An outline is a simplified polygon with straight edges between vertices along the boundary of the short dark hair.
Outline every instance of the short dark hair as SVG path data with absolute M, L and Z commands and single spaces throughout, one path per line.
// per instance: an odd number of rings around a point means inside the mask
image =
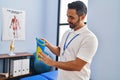
M 76 1 L 68 4 L 68 9 L 75 9 L 79 17 L 80 16 L 84 14 L 86 15 L 87 13 L 87 8 L 85 4 L 81 1 Z

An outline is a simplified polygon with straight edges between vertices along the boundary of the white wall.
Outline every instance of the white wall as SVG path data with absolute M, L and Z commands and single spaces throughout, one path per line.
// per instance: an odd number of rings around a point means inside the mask
M 57 28 L 57 19 L 58 5 L 58 1 L 56 0 L 11 0 L 13 1 L 9 0 L 0 0 L 0 54 L 7 53 L 9 53 L 9 47 L 10 41 L 3 41 L 1 40 L 2 34 L 2 11 L 1 11 L 3 7 L 17 10 L 24 10 L 26 13 L 26 21 L 25 25 L 26 24 L 25 28 L 26 32 L 25 31 L 26 39 L 23 41 L 15 41 L 15 52 L 22 52 L 26 51 L 27 52 L 34 53 L 36 49 L 36 39 L 34 38 L 39 37 L 46 38 L 48 40 L 53 44 L 56 45 Z M 2 67 L 0 63 L 0 70 L 1 72 L 1 67 Z M 52 57 L 55 58 L 55 56 Z
M 120 69 L 119 71 L 120 65 L 120 61 L 119 63 L 120 57 L 120 47 L 119 49 L 120 41 L 120 35 L 119 37 L 120 31 L 120 11 L 119 7 L 120 0 L 89 0 L 88 3 L 88 8 L 89 6 L 88 13 L 88 24 L 89 28 L 91 28 L 94 33 L 98 36 L 99 43 L 99 47 L 96 55 L 92 64 L 91 69 L 92 67 L 92 72 L 91 79 L 94 80 L 120 80 Z
M 54 44 L 56 44 L 56 37 L 57 23 L 57 6 L 58 2 L 56 0 L 52 0 L 54 1 L 54 6 L 53 6 L 51 2 L 47 0 L 16 0 L 18 1 L 14 0 L 11 1 L 7 0 L 0 0 L 0 29 L 1 27 L 0 32 L 0 38 L 2 37 L 2 13 L 1 8 L 4 7 L 10 8 L 14 9 L 23 10 L 26 12 L 26 40 L 24 41 L 15 41 L 15 50 L 16 52 L 21 51 L 23 51 L 34 52 L 36 47 L 35 42 L 35 37 L 44 37 L 48 39 Z M 9 46 L 10 42 L 8 41 L 2 41 L 0 40 L 0 55 L 1 53 L 5 53 L 9 52 Z M 53 36 L 52 38 L 48 37 L 52 35 Z M 49 30 L 52 29 L 52 31 Z M 56 7 L 54 7 L 55 5 Z

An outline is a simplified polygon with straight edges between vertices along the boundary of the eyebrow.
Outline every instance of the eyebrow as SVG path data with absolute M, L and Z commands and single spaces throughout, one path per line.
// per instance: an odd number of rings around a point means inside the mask
M 73 19 L 75 17 L 67 15 L 67 17 L 69 17 Z

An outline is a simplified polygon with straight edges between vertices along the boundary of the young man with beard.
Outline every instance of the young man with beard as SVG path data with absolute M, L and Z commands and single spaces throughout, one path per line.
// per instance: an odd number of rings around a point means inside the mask
M 55 46 L 49 43 L 47 40 L 43 39 L 41 40 L 44 40 L 46 45 L 55 55 L 59 56 L 60 61 L 54 61 L 49 57 L 42 52 L 39 54 L 42 58 L 41 59 L 42 61 L 50 66 L 54 66 L 54 67 L 58 68 L 58 80 L 89 80 L 90 76 L 90 65 L 95 54 L 98 46 L 98 41 L 96 37 L 88 28 L 86 24 L 84 24 L 84 20 L 86 16 L 87 12 L 87 8 L 83 2 L 79 1 L 74 1 L 76 2 L 69 3 L 68 6 L 67 14 L 68 20 L 69 25 L 72 30 L 68 31 L 65 32 L 62 39 L 60 44 L 58 45 L 60 46 Z

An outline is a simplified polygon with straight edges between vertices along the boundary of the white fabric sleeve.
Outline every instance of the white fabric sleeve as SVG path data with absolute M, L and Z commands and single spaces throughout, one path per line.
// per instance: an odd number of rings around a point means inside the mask
M 92 36 L 93 37 L 90 37 L 86 39 L 83 41 L 81 46 L 77 55 L 77 57 L 87 62 L 91 62 L 92 59 L 96 52 L 98 46 L 98 42 L 97 38 Z

